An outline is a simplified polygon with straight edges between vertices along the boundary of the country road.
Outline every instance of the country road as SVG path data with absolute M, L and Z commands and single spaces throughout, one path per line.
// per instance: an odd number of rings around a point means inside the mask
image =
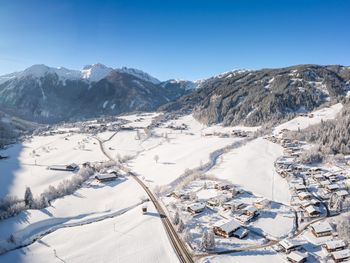
M 191 254 L 188 250 L 186 246 L 179 236 L 166 214 L 164 210 L 154 195 L 150 190 L 138 177 L 134 172 L 127 171 L 130 176 L 144 189 L 147 194 L 154 205 L 159 214 L 162 221 L 164 227 L 174 249 L 178 257 L 180 262 L 187 263 L 195 262 L 194 261 Z M 116 132 L 108 139 L 103 141 L 98 138 L 96 138 L 99 143 L 100 148 L 103 154 L 110 160 L 115 161 L 104 149 L 103 144 L 108 141 L 115 136 Z

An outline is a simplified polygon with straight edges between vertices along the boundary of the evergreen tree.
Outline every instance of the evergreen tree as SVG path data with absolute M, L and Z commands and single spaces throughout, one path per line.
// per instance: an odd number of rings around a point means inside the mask
M 30 187 L 26 187 L 24 198 L 25 204 L 25 206 L 29 208 L 33 208 L 34 206 L 34 200 L 33 195 L 31 191 Z

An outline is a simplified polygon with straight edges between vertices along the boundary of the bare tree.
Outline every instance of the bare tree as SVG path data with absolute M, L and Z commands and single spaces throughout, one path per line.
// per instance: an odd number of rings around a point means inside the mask
M 159 159 L 159 157 L 160 156 L 156 155 L 154 157 L 155 162 L 158 163 Z

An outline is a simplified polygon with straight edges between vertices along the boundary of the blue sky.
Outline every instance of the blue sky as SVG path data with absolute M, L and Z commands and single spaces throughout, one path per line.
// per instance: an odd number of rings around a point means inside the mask
M 114 67 L 127 66 L 141 69 L 162 80 L 170 78 L 199 79 L 230 70 L 240 68 L 254 69 L 268 67 L 279 67 L 305 63 L 350 65 L 350 1 L 336 0 L 212 0 L 147 0 L 143 1 L 131 0 L 122 1 L 36 0 L 1 0 L 0 5 L 0 74 L 21 70 L 33 64 L 46 64 L 50 66 L 62 66 L 79 69 L 84 65 L 98 62 Z

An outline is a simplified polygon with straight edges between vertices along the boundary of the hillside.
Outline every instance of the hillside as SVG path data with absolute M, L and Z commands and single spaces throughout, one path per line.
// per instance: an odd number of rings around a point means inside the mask
M 189 91 L 179 83 L 174 83 L 170 86 L 163 83 L 143 71 L 129 68 L 113 69 L 100 64 L 85 66 L 81 71 L 62 68 L 53 68 L 42 65 L 35 65 L 23 71 L 10 74 L 0 77 L 0 109 L 14 116 L 18 116 L 24 119 L 44 123 L 48 123 L 109 115 L 117 115 L 121 113 L 136 111 L 155 111 L 159 106 L 175 100 Z
M 167 111 L 193 111 L 194 117 L 201 122 L 206 124 L 221 123 L 228 126 L 232 125 L 241 124 L 252 126 L 259 125 L 269 122 L 275 122 L 292 117 L 299 113 L 309 112 L 321 106 L 336 103 L 339 99 L 343 97 L 349 88 L 350 72 L 349 67 L 337 66 L 301 65 L 286 68 L 276 69 L 266 69 L 250 71 L 248 70 L 238 70 L 226 73 L 213 77 L 201 82 L 200 88 L 172 103 L 165 105 L 161 109 Z

